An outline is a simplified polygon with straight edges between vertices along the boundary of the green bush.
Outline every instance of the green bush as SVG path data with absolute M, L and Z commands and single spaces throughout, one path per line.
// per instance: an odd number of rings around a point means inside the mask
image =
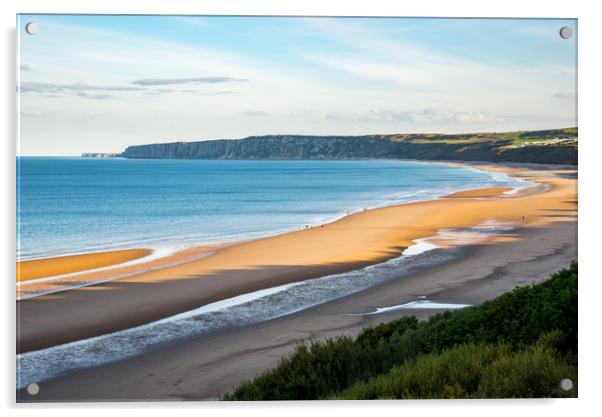
M 536 345 L 515 354 L 502 357 L 483 370 L 479 390 L 473 396 L 480 398 L 531 398 L 554 397 L 577 397 L 577 366 L 576 355 L 568 353 L 563 356 L 558 349 L 561 345 L 550 346 L 540 340 Z M 567 392 L 562 390 L 559 383 L 563 378 L 570 378 L 574 384 L 573 389 Z M 558 337 L 563 335 L 559 332 L 554 332 L 543 336 L 544 342 L 546 337 Z
M 406 317 L 366 329 L 355 339 L 347 337 L 339 337 L 321 342 L 311 342 L 300 345 L 293 354 L 283 359 L 276 368 L 265 372 L 251 381 L 242 384 L 223 399 L 230 400 L 297 400 L 326 398 L 341 392 L 352 385 L 384 373 L 422 355 L 437 353 L 463 345 L 487 345 L 503 346 L 514 351 L 522 351 L 535 344 L 542 335 L 556 330 L 561 337 L 556 347 L 559 355 L 570 356 L 577 353 L 577 264 L 572 264 L 570 268 L 553 275 L 550 279 L 540 284 L 516 289 L 482 305 L 436 315 L 426 322 L 418 322 L 414 317 Z M 504 392 L 483 391 L 483 396 L 531 396 L 530 391 L 511 392 L 510 387 L 506 387 Z M 459 382 L 447 384 L 446 396 L 462 396 L 466 387 Z M 497 365 L 500 373 L 505 362 L 501 362 Z
M 488 345 L 467 344 L 440 352 L 423 355 L 399 367 L 395 367 L 385 374 L 376 377 L 366 382 L 358 383 L 332 399 L 415 399 L 468 398 L 533 398 L 571 396 L 576 396 L 576 386 L 569 392 L 561 391 L 559 383 L 564 378 L 570 378 L 576 382 L 576 364 L 566 357 L 562 357 L 556 347 L 542 343 L 538 343 L 522 351 L 513 351 L 508 344 Z M 562 334 L 557 331 L 543 336 L 540 341 L 551 338 L 561 339 Z

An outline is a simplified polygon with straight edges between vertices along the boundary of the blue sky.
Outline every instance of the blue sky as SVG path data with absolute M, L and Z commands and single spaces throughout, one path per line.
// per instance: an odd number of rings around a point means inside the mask
M 185 140 L 233 138 L 265 134 L 359 135 L 376 133 L 493 131 L 563 127 L 576 125 L 576 20 L 494 19 L 337 18 L 143 16 L 21 15 L 18 20 L 19 58 L 20 150 L 21 155 L 75 155 L 85 152 L 119 152 L 128 145 Z M 573 27 L 575 37 L 563 41 L 557 33 L 561 26 Z M 39 33 L 33 36 L 26 34 L 23 26 L 32 20 L 39 24 Z

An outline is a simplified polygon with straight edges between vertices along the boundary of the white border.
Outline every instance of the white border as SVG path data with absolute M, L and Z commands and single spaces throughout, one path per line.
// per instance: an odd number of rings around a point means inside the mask
M 371 411 L 384 415 L 414 414 L 454 416 L 506 416 L 510 413 L 528 412 L 549 415 L 593 415 L 600 386 L 600 313 L 598 309 L 602 278 L 601 267 L 595 260 L 599 257 L 596 232 L 602 231 L 599 219 L 602 211 L 598 194 L 602 177 L 598 169 L 602 155 L 602 127 L 600 123 L 600 94 L 601 55 L 599 49 L 602 38 L 602 15 L 597 13 L 595 1 L 540 1 L 508 0 L 493 2 L 469 0 L 424 0 L 418 1 L 348 0 L 99 0 L 95 2 L 76 0 L 5 0 L 0 2 L 3 40 L 2 124 L 3 134 L 2 195 L 2 246 L 0 252 L 3 266 L 4 300 L 4 318 L 9 322 L 3 339 L 2 402 L 11 414 L 18 409 L 26 414 L 94 416 L 105 415 L 108 410 L 127 409 L 129 413 L 138 411 L 146 416 L 165 416 L 167 409 L 176 408 L 178 415 L 230 415 L 234 412 L 265 417 L 282 415 L 305 416 L 309 413 L 344 413 L 349 416 L 362 416 Z M 579 400 L 455 401 L 371 402 L 337 403 L 268 403 L 223 404 L 211 403 L 94 404 L 14 405 L 14 316 L 14 278 L 15 178 L 15 16 L 17 12 L 42 13 L 205 14 L 295 15 L 483 17 L 556 17 L 579 19 L 579 80 L 580 182 L 579 225 L 580 295 Z

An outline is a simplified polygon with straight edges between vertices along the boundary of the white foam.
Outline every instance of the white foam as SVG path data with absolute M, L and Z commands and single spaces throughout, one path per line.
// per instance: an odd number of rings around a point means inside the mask
M 21 291 L 18 295 L 17 300 L 23 300 L 40 296 L 45 295 L 58 293 L 74 289 L 105 283 L 139 274 L 142 271 L 134 270 L 114 275 L 106 278 L 89 280 L 84 282 L 76 281 L 60 281 L 71 277 L 67 276 L 66 278 L 60 278 L 57 276 L 44 278 L 39 280 L 32 280 L 21 283 L 24 286 L 35 281 L 39 282 L 45 280 L 49 281 L 52 286 L 41 290 L 29 291 L 26 289 Z M 179 265 L 189 261 L 184 259 L 145 268 L 143 272 L 151 272 L 160 269 Z M 208 251 L 194 258 L 197 260 L 210 256 L 215 253 L 212 251 Z M 82 274 L 91 272 L 92 270 L 82 271 Z M 124 266 L 123 263 L 118 266 Z
M 410 302 L 403 304 L 393 306 L 378 308 L 373 312 L 365 314 L 379 314 L 394 311 L 406 309 L 460 309 L 472 306 L 469 304 L 463 304 L 445 303 L 435 302 L 423 299 L 418 300 Z
M 422 239 L 418 239 L 414 240 L 415 244 L 410 246 L 403 251 L 403 256 L 414 256 L 438 248 L 435 244 L 428 242 L 428 238 L 424 238 Z
M 165 323 L 192 318 L 202 314 L 205 314 L 219 311 L 247 303 L 275 294 L 285 291 L 291 288 L 302 284 L 302 282 L 295 282 L 252 292 L 208 304 L 202 307 L 182 313 L 159 320 L 146 326 Z M 139 328 L 144 328 L 144 325 Z
M 513 187 L 512 189 L 508 190 L 503 193 L 504 196 L 513 196 L 521 192 L 526 189 L 531 188 L 535 189 L 540 188 L 542 192 L 547 192 L 551 187 L 547 184 L 540 184 L 517 178 L 517 181 L 525 183 L 518 186 Z
M 463 167 L 470 170 L 476 171 L 487 174 L 494 182 L 506 182 L 512 184 L 511 189 L 506 191 L 502 193 L 502 196 L 512 196 L 527 188 L 539 185 L 538 184 L 522 178 L 516 176 L 512 176 L 505 172 L 501 172 L 487 171 L 476 167 L 468 166 Z
M 75 277 L 80 275 L 105 271 L 149 262 L 169 256 L 175 253 L 178 249 L 174 248 L 159 248 L 151 251 L 151 253 L 146 256 L 120 263 L 98 268 L 90 269 L 69 273 L 36 279 L 19 282 L 16 283 L 17 287 L 46 282 L 72 277 Z

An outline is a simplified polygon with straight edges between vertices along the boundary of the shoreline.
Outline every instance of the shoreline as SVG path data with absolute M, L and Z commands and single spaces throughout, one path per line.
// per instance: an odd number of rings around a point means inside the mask
M 557 171 L 496 167 L 506 172 L 524 176 L 534 182 L 547 183 L 550 188 L 543 193 L 501 197 L 442 199 L 391 206 L 352 214 L 322 227 L 292 232 L 218 249 L 209 257 L 105 283 L 17 302 L 19 332 L 17 352 L 26 352 L 129 328 L 155 321 L 214 302 L 246 293 L 296 281 L 347 271 L 395 257 L 415 239 L 432 236 L 441 228 L 471 227 L 489 218 L 520 220 L 519 213 L 529 214 L 520 227 L 538 227 L 555 220 L 564 220 L 559 216 L 544 217 L 538 210 L 573 210 L 576 200 L 576 181 L 561 176 L 566 169 Z
M 23 390 L 17 390 L 18 401 L 26 402 L 167 400 L 176 401 L 216 400 L 235 386 L 277 365 L 282 356 L 289 354 L 301 343 L 309 339 L 317 341 L 342 335 L 355 336 L 364 328 L 411 314 L 421 320 L 444 310 L 411 309 L 391 311 L 380 314 L 367 314 L 379 308 L 425 299 L 435 302 L 459 304 L 479 304 L 513 288 L 543 281 L 552 273 L 568 265 L 576 254 L 576 223 L 561 221 L 542 227 L 517 230 L 517 240 L 503 242 L 493 245 L 472 245 L 465 248 L 460 256 L 446 263 L 429 267 L 402 278 L 389 281 L 363 291 L 276 319 L 241 327 L 229 327 L 183 341 L 171 343 L 141 355 L 91 368 L 73 371 L 43 382 L 41 392 L 33 398 Z M 535 249 L 532 244 L 534 240 L 542 243 Z
M 51 278 L 104 268 L 128 263 L 132 261 L 148 257 L 152 254 L 152 250 L 145 248 L 135 248 L 131 249 L 123 249 L 111 251 L 104 251 L 73 254 L 69 255 L 20 261 L 16 261 L 16 274 L 17 283 L 21 284 L 44 278 Z
M 234 326 L 247 326 L 287 316 L 344 298 L 404 276 L 458 259 L 469 245 L 486 245 L 493 241 L 499 241 L 511 235 L 515 225 L 488 221 L 483 224 L 471 229 L 442 232 L 429 238 L 419 239 L 399 256 L 388 261 L 345 273 L 305 280 L 244 294 L 220 301 L 148 324 L 118 332 L 25 354 L 19 360 L 21 386 L 34 382 L 42 382 L 94 364 L 99 366 L 133 357 L 142 353 L 159 349 L 163 346 L 186 342 L 186 339 L 199 337 Z M 427 301 L 429 308 L 434 308 L 432 303 Z M 122 346 L 116 352 L 113 346 Z M 390 305 L 383 310 L 391 310 Z M 69 365 L 61 365 L 62 361 Z
M 524 189 L 532 188 L 535 184 L 527 182 L 527 186 L 475 188 L 460 189 L 451 193 L 430 198 L 390 204 L 378 204 L 361 210 L 351 211 L 340 210 L 339 214 L 326 219 L 324 223 L 314 224 L 305 228 L 297 228 L 276 232 L 267 232 L 251 238 L 231 241 L 220 241 L 197 244 L 183 248 L 168 250 L 166 255 L 157 254 L 162 249 L 152 248 L 136 247 L 113 250 L 102 250 L 26 260 L 16 263 L 17 277 L 17 299 L 20 300 L 74 289 L 80 287 L 94 285 L 144 273 L 159 269 L 189 262 L 211 255 L 217 250 L 224 247 L 243 244 L 259 240 L 268 239 L 313 228 L 327 226 L 353 215 L 391 207 L 397 207 L 417 203 L 453 198 L 468 198 L 497 197 L 510 191 L 519 192 Z M 35 277 L 20 279 L 19 271 L 37 263 L 39 269 L 57 270 L 57 265 L 76 260 L 79 258 L 88 258 L 94 267 L 86 267 L 79 265 L 69 266 L 68 271 L 60 274 L 40 273 Z M 483 168 L 495 164 L 459 163 L 455 161 L 437 161 L 401 160 L 401 162 L 430 163 L 455 166 L 487 172 L 500 172 Z M 119 261 L 105 261 L 97 258 L 109 258 L 118 259 L 120 254 L 126 252 L 144 253 L 144 255 L 136 256 Z M 125 268 L 133 264 L 139 264 L 139 268 Z M 200 256 L 185 256 L 191 253 L 200 254 Z M 502 171 L 506 176 L 513 178 L 507 173 Z M 49 288 L 45 287 L 46 282 Z
M 114 264 L 99 268 L 81 270 L 63 275 L 53 276 L 17 282 L 16 287 L 18 301 L 45 295 L 49 295 L 84 287 L 96 285 L 153 271 L 159 269 L 175 266 L 203 258 L 211 255 L 217 250 L 235 243 L 224 243 L 220 245 L 209 245 L 195 246 L 172 252 L 167 256 L 163 256 L 159 253 L 146 249 L 150 254 L 127 262 Z M 53 258 L 52 261 L 61 262 L 70 256 Z M 106 252 L 110 255 L 114 252 Z

